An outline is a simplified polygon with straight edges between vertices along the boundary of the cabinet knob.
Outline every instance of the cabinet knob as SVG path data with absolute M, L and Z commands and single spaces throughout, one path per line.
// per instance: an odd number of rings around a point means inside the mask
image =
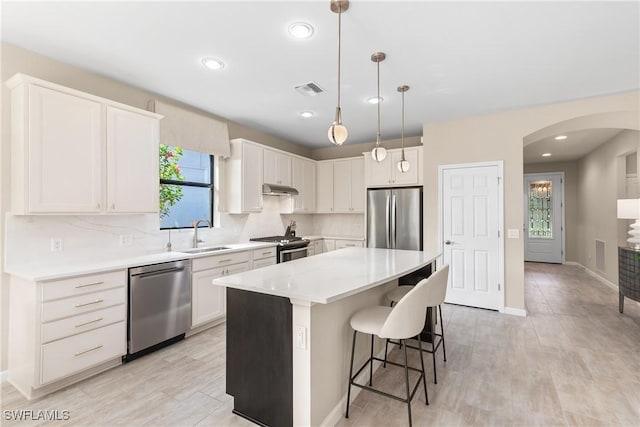
M 97 203 L 96 208 L 99 209 L 100 209 L 100 203 Z
M 114 202 L 111 206 L 112 210 L 115 210 L 115 204 Z

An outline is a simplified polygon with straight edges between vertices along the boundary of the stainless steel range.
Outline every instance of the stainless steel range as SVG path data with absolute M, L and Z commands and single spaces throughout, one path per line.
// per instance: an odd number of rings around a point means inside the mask
M 279 263 L 286 262 L 305 257 L 307 256 L 307 248 L 309 241 L 300 237 L 290 236 L 270 236 L 268 237 L 252 238 L 251 241 L 277 243 L 277 262 Z

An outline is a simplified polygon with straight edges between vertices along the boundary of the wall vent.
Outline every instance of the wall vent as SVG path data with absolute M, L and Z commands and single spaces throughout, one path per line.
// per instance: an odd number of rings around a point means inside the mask
M 294 89 L 298 92 L 305 96 L 314 96 L 327 91 L 324 90 L 316 83 L 312 81 L 307 83 L 295 86 Z
M 595 240 L 595 258 L 596 270 L 603 272 L 605 271 L 605 242 L 600 240 Z

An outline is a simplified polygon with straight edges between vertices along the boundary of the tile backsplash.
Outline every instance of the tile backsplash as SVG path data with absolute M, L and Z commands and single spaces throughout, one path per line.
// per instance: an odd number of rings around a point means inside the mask
M 24 216 L 8 214 L 5 223 L 6 229 L 5 266 L 27 265 L 36 261 L 59 262 L 119 258 L 160 252 L 166 249 L 166 244 L 171 240 L 173 251 L 192 247 L 193 229 L 170 230 L 159 230 L 159 220 L 157 214 L 133 215 L 39 215 Z M 199 246 L 206 246 L 247 241 L 252 237 L 282 235 L 292 219 L 297 222 L 297 236 L 313 235 L 364 237 L 364 215 L 353 214 L 315 215 L 279 214 L 280 199 L 274 195 L 263 199 L 263 212 L 244 215 L 219 214 L 219 226 L 210 229 L 204 228 L 199 229 L 199 236 L 204 242 Z M 51 252 L 51 239 L 62 239 L 63 249 L 59 252 Z

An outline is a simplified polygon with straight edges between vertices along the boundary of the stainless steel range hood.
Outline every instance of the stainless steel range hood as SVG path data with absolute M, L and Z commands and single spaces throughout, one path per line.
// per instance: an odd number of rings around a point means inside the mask
M 264 195 L 278 195 L 276 196 L 285 195 L 298 195 L 299 191 L 292 187 L 280 185 L 270 184 L 265 183 L 263 186 L 262 191 Z

